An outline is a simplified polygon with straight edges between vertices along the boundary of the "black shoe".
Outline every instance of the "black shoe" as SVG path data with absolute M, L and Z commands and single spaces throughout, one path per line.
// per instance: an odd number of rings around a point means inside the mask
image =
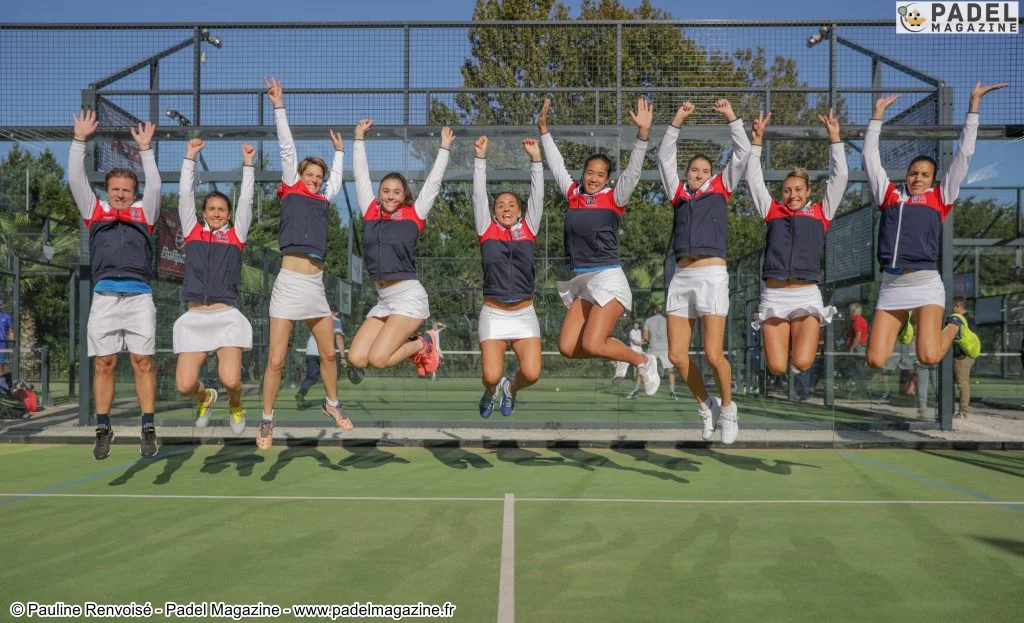
M 295 396 L 296 404 L 298 409 L 305 409 L 308 405 L 305 400 L 303 393 L 297 393 Z
M 109 456 L 111 448 L 111 444 L 115 437 L 112 429 L 108 428 L 96 427 L 96 438 L 93 451 L 93 455 L 96 460 L 102 460 Z
M 362 381 L 365 374 L 363 370 L 356 367 L 350 364 L 346 369 L 347 376 L 351 383 L 358 384 Z
M 151 426 L 143 427 L 140 437 L 140 453 L 142 457 L 148 458 L 153 457 L 157 454 L 158 450 L 157 435 L 156 437 L 155 427 Z

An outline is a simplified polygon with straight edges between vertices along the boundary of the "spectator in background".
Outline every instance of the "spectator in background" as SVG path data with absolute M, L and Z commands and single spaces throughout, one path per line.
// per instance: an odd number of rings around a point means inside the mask
M 643 334 L 640 328 L 640 322 L 633 322 L 631 329 L 628 335 L 628 345 L 633 352 L 643 353 Z M 636 398 L 642 388 L 643 378 L 639 372 L 637 366 L 633 366 L 636 383 L 633 389 L 627 397 L 628 401 Z M 651 365 L 657 365 L 655 362 Z
M 669 383 L 669 397 L 673 400 L 677 400 L 675 389 L 675 368 L 670 362 L 668 356 L 667 325 L 667 319 L 662 313 L 662 308 L 659 304 L 653 307 L 653 315 L 644 322 L 642 333 L 642 339 L 648 346 L 648 354 L 654 355 L 660 364 L 663 371 L 667 371 Z
M 306 375 L 301 383 L 299 391 L 296 395 L 296 403 L 299 408 L 305 408 L 311 405 L 305 402 L 305 397 L 309 390 L 317 381 L 320 377 L 320 370 L 321 360 L 315 339 L 312 332 L 305 348 L 306 368 Z M 335 344 L 335 356 L 341 366 L 345 366 L 344 357 L 344 333 L 339 311 L 336 305 L 331 304 L 330 307 L 332 319 Z
M 976 334 L 970 329 L 968 320 L 966 316 L 966 302 L 963 296 L 954 296 L 953 301 L 953 312 L 949 319 L 949 323 L 959 325 L 959 330 L 953 341 L 954 369 L 954 377 L 959 393 L 959 407 L 955 417 L 968 418 L 970 405 L 970 373 L 976 359 L 980 353 L 980 341 Z
M 850 323 L 845 338 L 845 344 L 848 352 L 858 355 L 854 357 L 847 357 L 846 369 L 855 382 L 856 393 L 864 399 L 870 399 L 870 390 L 867 382 L 868 378 L 863 360 L 863 356 L 866 352 L 869 325 L 867 320 L 862 314 L 862 305 L 858 302 L 854 302 L 849 305 Z
M 345 338 L 340 312 L 336 304 L 331 304 L 330 307 L 332 317 L 335 343 L 336 357 L 338 364 L 338 377 L 340 380 L 340 368 L 347 367 L 346 358 L 344 354 Z
M 11 377 L 7 369 L 8 362 L 10 361 L 10 354 L 9 350 L 13 348 L 15 343 L 15 337 L 13 327 L 13 320 L 7 309 L 5 300 L 0 299 L 0 377 L 6 385 L 7 391 L 13 391 L 13 386 Z

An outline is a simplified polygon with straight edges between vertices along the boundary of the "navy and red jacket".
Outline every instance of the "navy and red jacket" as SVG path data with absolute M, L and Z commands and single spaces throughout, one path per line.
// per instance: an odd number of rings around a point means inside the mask
M 877 259 L 881 269 L 895 271 L 908 270 L 936 270 L 943 222 L 948 215 L 959 193 L 959 188 L 968 171 L 970 160 L 974 152 L 979 118 L 978 113 L 968 113 L 961 134 L 957 151 L 941 184 L 915 196 L 911 195 L 905 185 L 898 186 L 890 181 L 881 161 L 879 150 L 879 138 L 882 121 L 871 119 L 864 137 L 863 159 L 864 168 L 875 199 L 882 213 L 877 242 Z
M 510 303 L 534 298 L 535 285 L 534 257 L 536 236 L 543 214 L 543 165 L 540 161 L 531 163 L 531 191 L 525 213 L 510 227 L 506 227 L 493 217 L 486 187 L 486 159 L 476 158 L 474 167 L 473 190 L 473 200 L 476 229 L 480 245 L 483 270 L 483 292 L 485 297 L 494 298 Z
M 627 167 L 622 173 L 614 187 L 607 187 L 593 194 L 584 193 L 581 185 L 573 180 L 566 169 L 563 159 L 550 133 L 541 135 L 541 141 L 548 166 L 568 203 L 564 233 L 564 244 L 573 271 L 585 271 L 610 267 L 619 265 L 619 249 L 618 234 L 622 217 L 629 199 L 639 182 L 644 156 L 648 146 L 648 140 L 636 139 Z
M 845 192 L 848 178 L 848 173 L 843 142 L 830 145 L 830 173 L 823 201 L 816 203 L 808 202 L 798 210 L 792 210 L 772 198 L 764 182 L 761 164 L 761 145 L 753 145 L 746 171 L 746 179 L 755 206 L 767 226 L 762 275 L 763 279 L 795 280 L 813 282 L 821 281 L 821 263 L 827 231 Z

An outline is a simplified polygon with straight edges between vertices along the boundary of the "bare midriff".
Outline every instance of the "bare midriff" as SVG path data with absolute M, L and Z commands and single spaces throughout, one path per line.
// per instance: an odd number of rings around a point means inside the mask
M 770 277 L 765 280 L 766 287 L 773 288 L 796 288 L 816 285 L 816 282 L 791 279 L 785 280 Z
M 223 303 L 203 304 L 190 301 L 188 304 L 188 310 L 209 311 L 228 308 L 232 306 Z
M 380 289 L 386 288 L 397 284 L 406 280 L 384 280 L 380 281 L 375 281 L 374 284 L 375 288 Z
M 484 297 L 484 305 L 491 307 L 507 311 L 515 311 L 523 309 L 530 306 L 533 302 L 532 298 L 525 299 L 513 302 L 504 302 L 498 299 L 489 297 Z
M 726 260 L 716 256 L 694 255 L 688 255 L 677 260 L 677 266 L 681 268 L 697 268 L 711 266 L 727 266 Z
M 288 270 L 306 275 L 314 275 L 323 271 L 323 261 L 309 257 L 308 255 L 296 253 L 289 253 L 282 256 L 282 269 Z

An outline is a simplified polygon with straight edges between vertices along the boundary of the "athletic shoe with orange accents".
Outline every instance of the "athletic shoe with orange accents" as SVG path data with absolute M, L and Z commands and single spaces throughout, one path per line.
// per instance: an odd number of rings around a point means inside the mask
M 413 356 L 413 361 L 416 365 L 418 374 L 423 377 L 436 371 L 440 364 L 440 358 L 429 334 L 424 333 L 419 338 L 423 344 L 423 348 Z
M 275 420 L 273 419 L 269 421 L 261 418 L 257 431 L 256 439 L 256 443 L 259 450 L 267 450 L 271 448 L 273 441 L 273 435 L 272 435 L 275 424 Z
M 347 417 L 343 410 L 340 400 L 336 406 L 330 406 L 325 397 L 322 403 L 322 412 L 333 419 L 337 427 L 347 431 L 354 429 L 354 425 Z

